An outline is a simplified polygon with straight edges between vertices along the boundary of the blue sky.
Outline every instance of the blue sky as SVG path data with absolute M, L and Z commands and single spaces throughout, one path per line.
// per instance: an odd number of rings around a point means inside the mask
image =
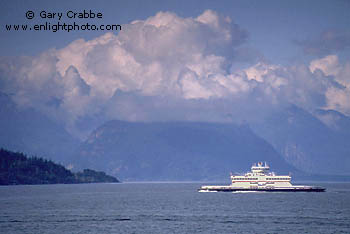
M 195 17 L 208 8 L 230 17 L 233 21 L 249 32 L 248 45 L 254 47 L 260 51 L 270 60 L 276 63 L 285 63 L 297 60 L 302 56 L 301 49 L 292 41 L 297 40 L 304 40 L 318 37 L 323 31 L 331 29 L 349 30 L 350 20 L 349 14 L 350 8 L 350 2 L 345 0 L 325 1 L 271 1 L 185 1 L 178 1 L 62 1 L 58 2 L 52 1 L 1 1 L 1 19 L 2 25 L 1 35 L 2 41 L 0 50 L 2 55 L 8 56 L 19 55 L 34 55 L 50 48 L 61 48 L 78 38 L 91 39 L 102 34 L 102 32 L 61 32 L 57 33 L 47 32 L 7 32 L 4 28 L 4 23 L 25 23 L 32 22 L 24 18 L 26 10 L 38 11 L 43 10 L 55 12 L 63 12 L 69 10 L 77 10 L 90 9 L 104 13 L 102 22 L 111 23 L 125 24 L 137 19 L 144 19 L 155 14 L 160 11 L 171 11 L 182 17 Z M 349 58 L 348 52 L 341 55 Z M 40 23 L 45 20 L 35 21 Z
M 120 119 L 132 121 L 180 120 L 220 122 L 260 119 L 256 112 L 266 113 L 273 109 L 280 109 L 291 103 L 311 112 L 317 109 L 333 109 L 350 116 L 350 6 L 350 1 L 241 1 L 25 1 L 0 1 L 0 39 L 0 92 L 10 95 L 19 108 L 34 108 L 61 124 L 74 135 L 83 136 L 94 127 L 110 119 Z M 70 20 L 65 18 L 61 23 L 122 24 L 122 30 L 117 33 L 94 31 L 54 32 L 48 31 L 10 32 L 5 29 L 5 24 L 43 24 L 47 21 L 53 24 L 58 20 L 45 20 L 38 17 L 40 11 L 67 13 L 68 10 L 78 12 L 89 10 L 103 13 L 103 19 L 84 19 Z M 37 15 L 33 20 L 26 19 L 25 14 L 29 9 Z

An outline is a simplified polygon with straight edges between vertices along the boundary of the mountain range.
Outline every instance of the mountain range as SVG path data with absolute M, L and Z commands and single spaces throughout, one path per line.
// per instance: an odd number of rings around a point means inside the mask
M 21 109 L 13 103 L 8 95 L 0 94 L 0 147 L 15 151 L 47 158 L 78 170 L 89 168 L 106 172 L 119 178 L 124 181 L 181 180 L 227 180 L 229 172 L 246 172 L 253 162 L 267 161 L 275 172 L 286 173 L 291 172 L 296 174 L 341 175 L 350 176 L 350 117 L 333 110 L 318 110 L 310 112 L 293 105 L 271 113 L 259 121 L 242 124 L 226 123 L 184 122 L 131 122 L 116 120 L 111 120 L 96 128 L 86 139 L 82 141 L 74 137 L 60 125 L 34 109 Z
M 232 124 L 204 123 L 192 122 L 164 122 L 148 123 L 117 121 L 110 121 L 95 130 L 85 142 L 81 144 L 75 155 L 77 162 L 84 162 L 79 166 L 93 168 L 97 170 L 105 170 L 108 174 L 116 175 L 123 180 L 216 180 L 228 178 L 229 172 L 244 172 L 249 169 L 251 162 L 264 161 L 270 162 L 272 167 L 280 171 L 287 172 L 295 169 L 288 164 L 266 141 L 255 135 L 249 127 L 245 125 L 239 126 Z
M 263 138 L 273 146 L 277 151 L 288 163 L 301 170 L 309 173 L 320 174 L 327 174 L 350 175 L 350 118 L 338 112 L 334 111 L 317 110 L 312 114 L 296 106 L 292 105 L 285 109 L 272 113 L 259 123 L 255 123 L 252 127 L 255 133 Z

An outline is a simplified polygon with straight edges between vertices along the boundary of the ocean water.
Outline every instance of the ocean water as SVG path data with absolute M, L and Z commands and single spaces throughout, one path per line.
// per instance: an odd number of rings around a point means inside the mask
M 200 193 L 196 190 L 205 183 L 125 183 L 121 184 L 91 184 L 67 185 L 0 186 L 0 233 L 7 233 L 100 233 L 267 233 L 350 233 L 350 183 L 330 183 L 316 184 L 327 188 L 327 192 L 323 193 Z

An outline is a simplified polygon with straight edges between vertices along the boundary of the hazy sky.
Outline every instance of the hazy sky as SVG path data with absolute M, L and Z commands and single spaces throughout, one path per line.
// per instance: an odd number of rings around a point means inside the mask
M 0 92 L 12 95 L 12 99 L 19 107 L 36 109 L 60 123 L 73 134 L 82 135 L 86 125 L 93 126 L 114 118 L 137 121 L 150 120 L 180 120 L 229 121 L 244 113 L 244 119 L 258 109 L 278 108 L 289 102 L 311 111 L 318 108 L 331 109 L 350 115 L 350 1 L 340 0 L 326 1 L 186 1 L 0 1 L 0 40 Z M 50 31 L 7 31 L 5 25 L 24 24 L 31 26 L 47 23 L 54 24 L 58 22 L 70 24 L 121 24 L 121 32 L 93 31 L 54 32 Z M 85 9 L 103 13 L 102 19 L 43 19 L 38 16 L 41 11 L 53 13 L 81 12 Z M 30 10 L 35 13 L 34 19 L 27 19 L 25 13 Z

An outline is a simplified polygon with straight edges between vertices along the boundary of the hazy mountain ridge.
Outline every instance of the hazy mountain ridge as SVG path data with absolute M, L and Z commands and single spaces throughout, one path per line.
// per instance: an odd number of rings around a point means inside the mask
M 263 161 L 268 161 L 275 170 L 286 172 L 296 170 L 287 164 L 269 144 L 252 132 L 247 125 L 239 126 L 232 124 L 201 123 L 195 122 L 184 122 L 134 123 L 122 121 L 110 121 L 94 131 L 77 152 L 78 162 L 86 162 L 83 166 L 106 171 L 112 175 L 116 175 L 124 180 L 185 180 L 228 179 L 229 172 L 247 172 L 252 162 Z
M 316 117 L 331 129 L 336 132 L 336 133 L 341 135 L 345 138 L 350 139 L 350 117 L 343 114 L 337 111 L 333 110 L 317 110 L 312 113 L 316 116 Z
M 350 117 L 333 110 L 317 110 L 310 113 L 294 105 L 284 109 L 277 109 L 268 116 L 261 118 L 260 122 L 253 122 L 248 125 L 238 125 L 227 123 L 179 122 L 156 122 L 152 123 L 117 121 L 111 121 L 104 124 L 91 133 L 87 140 L 82 143 L 72 136 L 59 125 L 34 109 L 21 109 L 13 103 L 8 95 L 0 93 L 0 146 L 12 150 L 45 157 L 66 165 L 74 164 L 75 168 L 82 169 L 87 167 L 107 171 L 124 179 L 137 180 L 189 180 L 220 179 L 227 178 L 228 172 L 233 171 L 245 172 L 249 170 L 250 164 L 259 161 L 266 161 L 272 164 L 272 170 L 287 172 L 298 169 L 307 173 L 335 175 L 349 175 L 350 167 Z
M 348 126 L 336 130 L 331 128 L 319 119 L 321 111 L 314 115 L 296 106 L 293 105 L 283 110 L 272 114 L 267 118 L 263 120 L 259 124 L 255 124 L 252 127 L 257 134 L 265 139 L 284 157 L 287 162 L 304 171 L 309 173 L 320 174 L 338 174 L 349 175 L 350 167 L 350 149 L 349 138 L 345 136 L 350 130 Z M 343 114 L 344 120 L 348 120 Z
M 69 157 L 80 142 L 79 140 L 70 134 L 60 125 L 54 122 L 44 115 L 33 109 L 21 109 L 13 102 L 9 96 L 0 92 L 0 147 L 15 151 L 24 152 L 33 155 L 44 155 L 48 158 L 63 163 L 67 163 L 71 160 Z

